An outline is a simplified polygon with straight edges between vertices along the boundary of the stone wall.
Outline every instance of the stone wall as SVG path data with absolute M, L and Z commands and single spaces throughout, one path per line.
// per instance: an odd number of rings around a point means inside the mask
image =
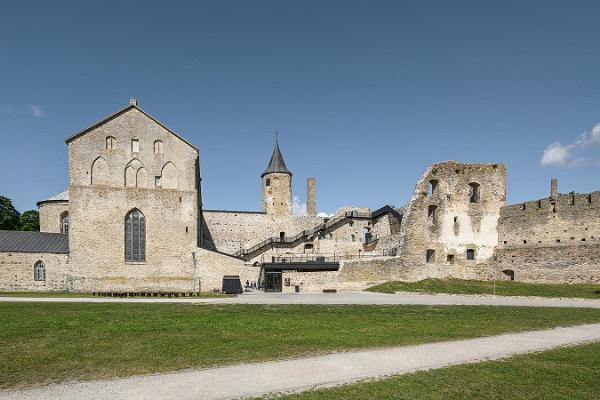
M 44 202 L 39 204 L 40 232 L 57 233 L 62 233 L 62 216 L 66 214 L 68 215 L 69 207 L 68 201 L 53 201 L 51 202 Z
M 197 269 L 200 280 L 200 287 L 203 292 L 208 292 L 222 289 L 223 275 L 239 275 L 243 286 L 246 280 L 251 281 L 259 282 L 260 272 L 260 267 L 253 266 L 243 261 L 233 257 L 215 252 L 199 248 L 197 251 Z
M 64 254 L 38 253 L 26 253 L 0 252 L 0 290 L 5 291 L 63 291 L 72 289 L 69 277 L 69 264 L 68 255 Z M 46 281 L 34 281 L 34 266 L 38 261 L 42 261 L 45 265 L 46 277 Z

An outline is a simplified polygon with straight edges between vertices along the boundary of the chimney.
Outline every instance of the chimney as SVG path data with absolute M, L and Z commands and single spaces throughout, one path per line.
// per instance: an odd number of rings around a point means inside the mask
M 307 181 L 307 215 L 312 217 L 316 216 L 316 195 L 315 178 L 308 178 Z
M 129 101 L 129 105 L 136 106 L 137 106 L 137 100 L 135 98 L 131 98 Z
M 550 197 L 552 198 L 556 198 L 558 195 L 558 182 L 557 178 L 552 178 L 551 181 L 551 186 Z

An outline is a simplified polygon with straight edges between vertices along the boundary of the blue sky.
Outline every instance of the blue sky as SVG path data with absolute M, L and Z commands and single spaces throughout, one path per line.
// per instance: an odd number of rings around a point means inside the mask
M 127 104 L 129 97 L 136 97 L 140 106 L 200 148 L 204 203 L 207 208 L 253 210 L 260 209 L 260 175 L 271 155 L 275 128 L 281 131 L 280 143 L 287 165 L 294 174 L 294 192 L 304 201 L 306 176 L 317 178 L 318 210 L 328 212 L 346 204 L 376 208 L 384 204 L 401 205 L 409 198 L 417 180 L 430 163 L 451 159 L 467 162 L 505 162 L 508 166 L 508 199 L 511 203 L 548 196 L 550 177 L 557 176 L 561 192 L 600 190 L 600 127 L 594 128 L 600 121 L 600 1 L 275 1 L 121 2 L 100 1 L 4 2 L 0 5 L 0 169 L 0 195 L 11 197 L 20 211 L 35 207 L 35 202 L 68 187 L 65 137 Z

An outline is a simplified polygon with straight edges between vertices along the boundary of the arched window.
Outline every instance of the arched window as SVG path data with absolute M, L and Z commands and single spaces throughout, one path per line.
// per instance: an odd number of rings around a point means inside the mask
M 61 214 L 61 233 L 66 234 L 68 234 L 69 230 L 69 216 L 68 212 L 65 212 Z
M 438 180 L 433 179 L 429 181 L 428 193 L 428 197 L 433 197 L 436 191 L 438 183 Z
M 154 143 L 154 153 L 157 154 L 162 154 L 163 152 L 163 142 L 160 140 L 156 140 Z
M 145 235 L 146 231 L 145 226 L 145 217 L 139 210 L 135 209 L 127 214 L 125 218 L 125 257 L 128 262 L 145 262 L 145 242 L 146 244 Z
M 45 281 L 46 279 L 45 264 L 41 261 L 37 261 L 34 265 L 34 280 L 37 281 Z
M 478 203 L 480 200 L 480 186 L 479 184 L 475 182 L 471 182 L 470 184 L 469 182 L 469 198 L 470 203 Z

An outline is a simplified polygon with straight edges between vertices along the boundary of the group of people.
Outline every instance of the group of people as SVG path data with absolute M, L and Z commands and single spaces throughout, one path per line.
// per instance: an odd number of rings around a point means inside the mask
M 250 289 L 255 290 L 258 288 L 256 281 L 252 281 L 246 280 L 245 287 L 246 290 Z

